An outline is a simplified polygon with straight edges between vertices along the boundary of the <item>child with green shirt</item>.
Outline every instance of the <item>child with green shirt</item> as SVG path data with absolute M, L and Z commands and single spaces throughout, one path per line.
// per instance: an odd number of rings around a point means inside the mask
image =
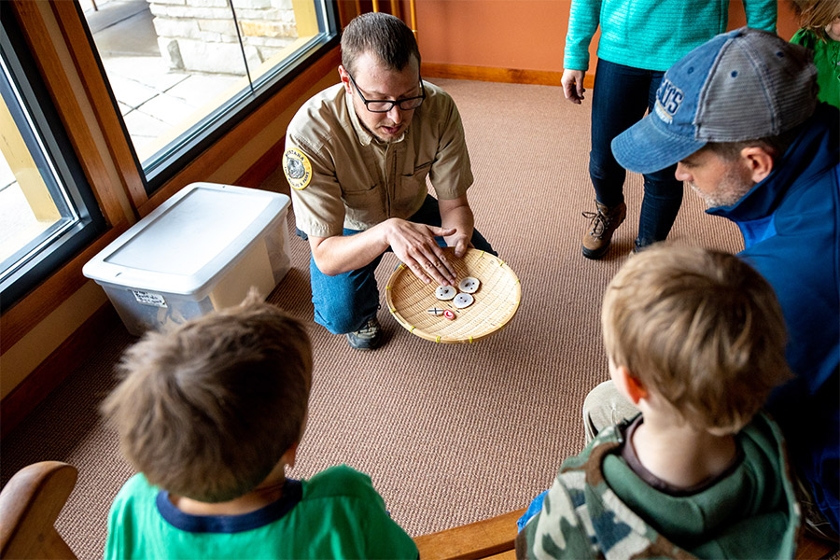
M 305 326 L 273 306 L 251 298 L 238 308 L 216 312 L 188 322 L 167 333 L 151 332 L 127 351 L 120 365 L 123 379 L 102 405 L 103 414 L 117 427 L 123 454 L 139 472 L 121 488 L 110 510 L 105 558 L 416 558 L 418 553 L 412 539 L 391 518 L 368 476 L 343 465 L 329 468 L 304 481 L 285 478 L 285 467 L 294 465 L 306 421 L 312 374 L 312 350 Z
M 818 99 L 834 106 L 840 108 L 840 3 L 836 0 L 794 0 L 794 5 L 799 13 L 801 27 L 791 39 L 792 43 L 801 45 L 813 51 L 814 55 L 814 63 L 818 70 L 817 80 L 819 88 Z

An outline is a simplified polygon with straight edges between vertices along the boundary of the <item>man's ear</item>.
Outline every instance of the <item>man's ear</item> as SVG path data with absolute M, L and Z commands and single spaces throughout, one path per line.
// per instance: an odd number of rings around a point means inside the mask
M 643 383 L 636 377 L 624 366 L 616 366 L 615 371 L 614 382 L 618 385 L 618 389 L 635 405 L 638 405 L 639 401 L 648 397 L 648 392 Z
M 772 172 L 774 165 L 773 156 L 764 148 L 760 146 L 749 146 L 741 150 L 741 154 L 742 160 L 747 167 L 747 173 L 753 182 L 757 183 L 763 180 Z
M 350 81 L 349 74 L 343 66 L 344 65 L 338 65 L 338 72 L 340 77 L 340 81 L 343 83 L 346 93 L 353 95 L 352 94 L 352 87 Z

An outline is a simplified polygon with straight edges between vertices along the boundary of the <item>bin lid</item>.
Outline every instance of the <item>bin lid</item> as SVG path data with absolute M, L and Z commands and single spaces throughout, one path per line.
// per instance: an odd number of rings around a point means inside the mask
M 208 183 L 194 183 L 182 189 L 106 247 L 83 267 L 83 275 L 94 280 L 139 289 L 180 294 L 194 294 L 203 290 L 216 276 L 237 259 L 250 244 L 260 237 L 272 221 L 289 206 L 289 197 L 284 194 L 233 186 Z

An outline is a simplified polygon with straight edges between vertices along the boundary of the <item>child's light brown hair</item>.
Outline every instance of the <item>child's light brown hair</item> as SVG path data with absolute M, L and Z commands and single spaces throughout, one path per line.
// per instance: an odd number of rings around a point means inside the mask
M 790 0 L 796 14 L 798 15 L 800 27 L 809 29 L 823 41 L 830 41 L 825 29 L 835 18 L 840 17 L 840 2 L 837 0 Z
M 607 287 L 602 308 L 602 326 L 606 350 L 615 365 L 625 367 L 651 391 L 664 398 L 686 422 L 697 428 L 720 434 L 738 432 L 764 404 L 771 390 L 791 377 L 784 353 L 786 337 L 783 315 L 773 289 L 763 277 L 742 260 L 731 254 L 699 248 L 657 244 L 635 255 L 624 265 Z
M 205 502 L 224 502 L 248 493 L 268 476 L 285 452 L 300 439 L 306 417 L 312 370 L 311 344 L 303 324 L 252 294 L 242 306 L 208 314 L 163 333 L 151 332 L 125 352 L 119 368 L 123 380 L 102 404 L 102 412 L 118 429 L 122 451 L 133 467 L 144 474 L 150 483 L 172 493 Z

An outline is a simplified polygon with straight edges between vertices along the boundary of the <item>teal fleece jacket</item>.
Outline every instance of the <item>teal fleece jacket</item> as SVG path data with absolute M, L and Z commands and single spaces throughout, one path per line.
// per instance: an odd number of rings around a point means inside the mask
M 597 53 L 598 57 L 613 63 L 648 70 L 665 71 L 691 50 L 727 30 L 730 0 L 572 0 L 565 50 L 564 69 L 587 71 L 589 67 L 589 44 L 600 24 L 601 32 Z M 747 26 L 776 33 L 777 0 L 742 0 L 746 14 Z

